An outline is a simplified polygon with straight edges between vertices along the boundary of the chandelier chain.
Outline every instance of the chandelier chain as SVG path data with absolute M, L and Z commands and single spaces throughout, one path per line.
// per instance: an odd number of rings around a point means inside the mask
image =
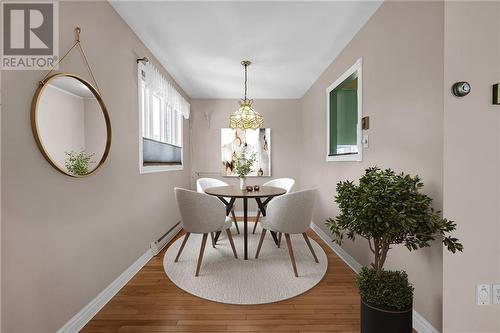
M 244 129 L 242 130 L 251 129 L 255 130 L 263 127 L 263 116 L 257 112 L 252 108 L 252 104 L 253 100 L 247 99 L 248 77 L 248 67 L 252 62 L 248 60 L 244 60 L 240 63 L 244 66 L 244 99 L 239 101 L 240 106 L 238 110 L 234 112 L 234 114 L 230 115 L 230 127 L 234 129 Z
M 245 70 L 244 88 L 244 100 L 248 99 L 247 98 L 247 68 L 248 66 L 245 62 L 244 66 Z

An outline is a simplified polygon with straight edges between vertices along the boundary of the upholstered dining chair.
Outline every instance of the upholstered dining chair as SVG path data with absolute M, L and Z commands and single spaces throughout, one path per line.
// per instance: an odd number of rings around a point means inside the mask
M 262 185 L 265 186 L 271 186 L 285 189 L 287 192 L 285 193 L 290 193 L 295 183 L 295 180 L 290 178 L 279 178 L 267 182 Z M 252 233 L 255 234 L 256 228 L 260 218 L 261 214 L 261 212 L 259 208 L 257 214 Z M 280 238 L 281 240 L 281 235 Z
M 212 187 L 223 186 L 228 186 L 228 184 L 223 181 L 213 178 L 199 178 L 196 183 L 197 185 L 197 191 L 201 193 L 205 193 L 205 189 Z M 241 234 L 240 233 L 235 213 L 233 208 L 230 213 L 231 213 L 238 234 Z M 229 202 L 230 201 L 229 197 L 224 199 Z
M 182 226 L 186 233 L 174 262 L 177 263 L 182 252 L 191 233 L 199 234 L 203 234 L 196 270 L 195 276 L 198 276 L 200 269 L 208 235 L 208 233 L 216 232 L 225 230 L 227 234 L 235 259 L 237 255 L 230 229 L 232 222 L 230 218 L 226 216 L 224 204 L 217 198 L 206 194 L 175 187 L 175 195 L 181 216 Z
M 262 231 L 255 257 L 257 259 L 259 255 L 265 235 L 267 230 L 277 232 L 284 233 L 290 258 L 295 276 L 298 277 L 297 269 L 291 241 L 290 234 L 302 234 L 316 263 L 319 262 L 312 246 L 306 233 L 310 226 L 315 198 L 317 194 L 317 190 L 304 190 L 283 195 L 274 199 L 268 204 L 267 215 L 261 221 Z

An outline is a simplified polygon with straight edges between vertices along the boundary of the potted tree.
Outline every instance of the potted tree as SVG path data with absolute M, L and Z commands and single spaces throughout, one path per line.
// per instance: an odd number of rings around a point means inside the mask
M 338 217 L 327 219 L 326 224 L 332 233 L 334 241 L 340 245 L 345 237 L 353 241 L 357 235 L 365 238 L 373 255 L 373 261 L 370 266 L 362 269 L 357 280 L 361 298 L 361 333 L 412 333 L 412 311 L 413 287 L 408 281 L 408 277 L 405 271 L 388 271 L 383 268 L 389 251 L 393 245 L 402 244 L 410 251 L 429 246 L 433 240 L 440 239 L 450 252 L 462 251 L 463 247 L 458 240 L 449 234 L 457 228 L 454 222 L 441 217 L 440 213 L 431 207 L 432 198 L 420 192 L 423 184 L 418 176 L 413 177 L 403 173 L 397 174 L 390 169 L 382 170 L 376 167 L 367 168 L 358 185 L 350 181 L 342 181 L 337 184 L 337 194 L 335 198 L 340 210 Z

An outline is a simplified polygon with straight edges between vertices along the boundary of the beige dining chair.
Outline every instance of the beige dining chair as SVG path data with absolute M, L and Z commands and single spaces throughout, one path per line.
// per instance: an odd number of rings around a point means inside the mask
M 295 180 L 290 178 L 279 178 L 267 182 L 262 185 L 265 186 L 271 186 L 285 189 L 286 193 L 290 193 L 295 183 Z M 260 218 L 261 214 L 261 212 L 259 208 L 257 214 L 252 233 L 255 234 L 256 228 Z M 279 235 L 279 239 L 281 240 L 281 235 Z M 279 243 L 278 246 L 279 248 Z
M 212 187 L 223 186 L 228 186 L 228 184 L 223 181 L 213 178 L 199 178 L 196 183 L 197 185 L 197 191 L 201 193 L 205 193 L 205 189 Z M 230 212 L 232 217 L 238 234 L 240 234 L 236 216 L 234 211 L 234 207 L 233 207 Z M 231 198 L 223 198 L 229 203 L 230 199 Z M 215 245 L 214 242 L 213 245 Z
M 266 217 L 261 220 L 262 231 L 255 257 L 257 259 L 259 255 L 265 235 L 267 230 L 275 232 L 284 233 L 290 258 L 295 276 L 298 277 L 297 269 L 291 241 L 290 234 L 302 234 L 316 263 L 319 262 L 312 246 L 306 232 L 310 227 L 315 198 L 317 194 L 317 190 L 304 190 L 283 195 L 272 200 L 268 205 Z
M 225 230 L 227 234 L 235 259 L 237 255 L 232 236 L 230 230 L 232 223 L 231 219 L 225 215 L 225 205 L 217 198 L 206 194 L 175 187 L 175 195 L 181 216 L 182 226 L 186 233 L 174 262 L 177 263 L 191 233 L 199 234 L 203 234 L 196 270 L 195 276 L 198 276 L 200 269 L 208 235 L 208 233 L 216 232 Z

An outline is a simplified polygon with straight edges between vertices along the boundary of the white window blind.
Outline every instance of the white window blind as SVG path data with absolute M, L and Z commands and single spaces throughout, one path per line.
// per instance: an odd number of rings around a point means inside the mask
M 139 149 L 140 155 L 140 169 L 141 173 L 165 171 L 170 170 L 182 170 L 182 142 L 183 118 L 189 119 L 190 111 L 190 105 L 184 98 L 166 79 L 155 67 L 149 63 L 138 63 L 139 104 L 140 130 L 141 132 Z
M 182 117 L 189 120 L 190 110 L 190 105 L 184 98 L 166 79 L 155 67 L 149 63 L 143 64 L 139 64 L 141 90 L 140 95 L 142 102 L 142 137 L 181 147 L 182 145 Z

